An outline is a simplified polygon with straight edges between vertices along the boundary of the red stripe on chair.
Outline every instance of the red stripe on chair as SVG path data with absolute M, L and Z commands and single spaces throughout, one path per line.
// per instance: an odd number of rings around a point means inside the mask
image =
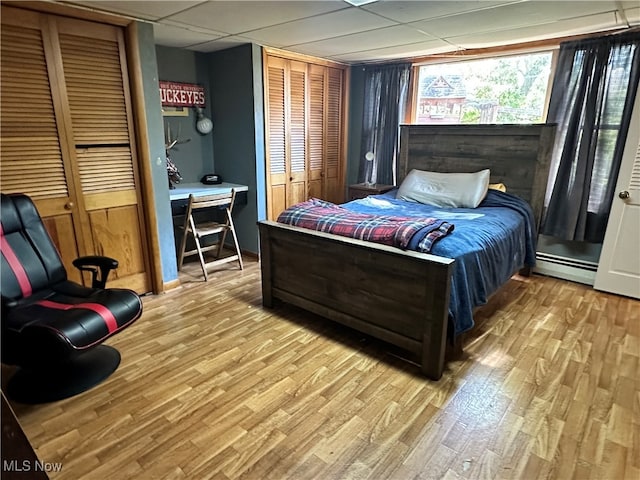
M 9 266 L 16 277 L 22 293 L 23 297 L 29 297 L 32 293 L 32 287 L 25 270 L 6 238 L 1 223 L 0 226 L 0 250 L 6 259 Z
M 108 329 L 109 334 L 115 332 L 118 327 L 117 322 L 112 312 L 102 305 L 94 303 L 66 304 L 47 300 L 37 301 L 36 304 L 49 308 L 64 310 L 74 309 L 79 308 L 88 309 L 93 311 L 102 317 Z

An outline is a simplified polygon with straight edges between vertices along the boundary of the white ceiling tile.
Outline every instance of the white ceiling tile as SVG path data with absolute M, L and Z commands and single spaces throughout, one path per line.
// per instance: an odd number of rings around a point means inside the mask
M 531 1 L 497 7 L 476 12 L 448 17 L 444 20 L 429 20 L 414 22 L 409 24 L 434 36 L 442 38 L 467 34 L 497 31 L 518 27 L 527 27 L 533 25 L 547 24 L 554 21 L 613 11 L 612 2 L 606 1 Z
M 348 4 L 335 0 L 328 0 L 324 1 L 211 1 L 204 3 L 171 17 L 171 19 L 180 22 L 229 33 L 236 34 L 258 29 L 345 8 Z
M 631 26 L 638 26 L 640 23 L 640 7 L 636 8 L 631 8 L 624 10 L 624 13 L 627 20 Z
M 189 8 L 202 2 L 202 0 L 198 1 L 128 1 L 106 0 L 91 0 L 89 1 L 73 1 L 72 3 L 84 6 L 89 8 L 103 10 L 137 18 L 156 20 L 179 12 Z
M 381 0 L 356 8 L 340 0 L 120 0 L 57 1 L 153 22 L 156 44 L 205 52 L 223 49 L 249 42 L 347 62 L 385 60 L 453 51 L 457 48 L 479 48 L 603 31 L 613 28 L 640 25 L 640 5 L 638 0 Z M 447 41 L 434 41 L 436 37 Z
M 339 55 L 345 53 L 397 46 L 398 45 L 416 43 L 422 41 L 429 41 L 434 39 L 419 32 L 414 29 L 400 25 L 401 26 L 388 27 L 329 39 L 287 47 L 292 50 L 302 52 L 307 51 L 314 55 Z
M 431 41 L 421 42 L 414 44 L 408 44 L 392 47 L 347 53 L 339 55 L 334 55 L 332 58 L 339 61 L 350 62 L 361 62 L 381 60 L 387 60 L 397 58 L 407 58 L 423 56 L 441 53 L 450 52 L 452 48 L 450 44 L 441 40 L 433 40 Z
M 175 27 L 179 29 L 187 30 L 207 34 L 211 34 L 219 36 L 228 36 L 229 34 L 225 32 L 202 27 L 183 23 L 171 20 L 172 19 L 162 19 L 158 23 L 166 25 Z
M 210 41 L 221 38 L 222 34 L 206 33 L 193 31 L 185 28 L 180 28 L 173 26 L 159 23 L 153 25 L 154 31 L 154 38 L 157 45 L 182 48 Z
M 553 37 L 559 37 L 604 31 L 618 27 L 616 15 L 613 12 L 609 13 L 554 22 L 545 24 L 491 32 L 448 37 L 447 41 L 462 48 L 483 48 L 545 39 Z
M 333 12 L 262 29 L 248 32 L 244 35 L 259 42 L 274 46 L 281 46 L 311 42 L 320 40 L 374 29 L 394 25 L 394 22 L 356 8 Z
M 362 8 L 396 21 L 406 23 L 424 19 L 431 19 L 456 14 L 481 10 L 503 4 L 513 3 L 518 0 L 504 0 L 492 1 L 486 0 L 464 1 L 457 1 L 446 0 L 432 1 L 382 0 L 382 1 L 366 5 Z
M 228 36 L 223 38 L 213 41 L 187 47 L 187 49 L 196 51 L 201 52 L 210 52 L 222 50 L 253 42 L 251 40 L 240 36 Z

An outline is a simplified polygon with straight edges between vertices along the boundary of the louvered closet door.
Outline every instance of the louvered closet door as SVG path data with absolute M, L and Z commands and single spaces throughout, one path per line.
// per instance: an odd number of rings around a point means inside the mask
M 326 109 L 325 152 L 324 179 L 324 198 L 335 203 L 340 203 L 344 201 L 344 192 L 342 176 L 342 138 L 343 98 L 344 94 L 343 89 L 343 81 L 344 75 L 343 70 L 329 67 L 327 67 Z
M 309 188 L 309 197 L 321 198 L 325 198 L 324 185 L 323 178 L 325 174 L 325 130 L 324 125 L 326 73 L 326 67 L 312 64 L 309 67 L 309 122 L 308 126 L 309 150 L 309 172 L 308 176 Z
M 288 165 L 289 182 L 287 192 L 286 207 L 308 200 L 307 181 L 307 170 L 306 127 L 307 123 L 306 112 L 306 76 L 307 64 L 300 62 L 290 61 L 289 82 L 288 89 L 289 111 L 287 152 L 289 160 Z
M 268 194 L 268 219 L 274 219 L 286 208 L 296 203 L 304 201 L 308 198 L 307 183 L 307 110 L 306 89 L 307 67 L 305 63 L 286 60 L 276 57 L 268 57 L 266 82 L 268 119 L 267 124 L 267 136 L 269 144 L 267 156 Z
M 267 159 L 267 194 L 268 218 L 273 220 L 277 218 L 278 214 L 286 208 L 287 170 L 286 143 L 285 94 L 285 76 L 286 62 L 282 59 L 269 56 L 265 82 L 267 110 L 266 135 L 268 140 Z
M 109 282 L 110 286 L 125 286 L 140 292 L 150 291 L 150 284 L 145 254 L 144 223 L 136 186 L 138 182 L 133 137 L 123 32 L 120 28 L 76 20 L 57 18 L 55 24 L 58 34 L 62 74 L 62 96 L 66 97 L 76 161 L 74 173 L 84 213 L 83 233 L 89 253 L 110 256 L 118 259 L 119 267 Z
M 342 134 L 344 82 L 343 69 L 267 55 L 265 81 L 267 120 L 267 197 L 268 218 L 274 220 L 283 209 L 296 203 L 305 201 L 311 196 L 339 203 L 344 202 L 343 141 Z
M 308 127 L 309 149 L 309 195 L 328 200 L 335 203 L 340 203 L 344 201 L 341 163 L 342 129 L 343 108 L 342 104 L 343 92 L 343 73 L 341 69 L 309 64 L 309 118 Z
M 34 12 L 2 7 L 1 56 L 2 60 L 0 93 L 2 100 L 0 104 L 1 131 L 0 152 L 0 183 L 3 193 L 25 193 L 33 199 L 60 254 L 71 279 L 81 281 L 80 274 L 72 265 L 72 260 L 76 258 L 81 250 L 76 239 L 81 223 L 75 207 L 75 192 L 70 164 L 71 158 L 63 126 L 59 124 L 62 110 L 59 98 L 53 96 L 50 88 L 49 75 L 54 76 L 50 33 L 46 18 Z

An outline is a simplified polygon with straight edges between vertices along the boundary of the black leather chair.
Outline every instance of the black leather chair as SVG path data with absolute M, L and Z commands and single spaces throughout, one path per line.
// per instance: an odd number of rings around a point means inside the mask
M 120 355 L 117 350 L 102 343 L 134 322 L 142 314 L 142 304 L 138 295 L 129 289 L 104 289 L 110 269 L 117 267 L 117 261 L 107 257 L 82 257 L 73 262 L 77 268 L 91 271 L 93 276 L 92 289 L 67 280 L 67 273 L 56 248 L 48 234 L 34 204 L 28 196 L 20 194 L 1 194 L 0 216 L 1 260 L 1 321 L 2 363 L 18 367 L 7 383 L 7 393 L 10 398 L 22 403 L 44 403 L 69 397 L 82 392 L 98 384 L 116 370 L 120 362 Z

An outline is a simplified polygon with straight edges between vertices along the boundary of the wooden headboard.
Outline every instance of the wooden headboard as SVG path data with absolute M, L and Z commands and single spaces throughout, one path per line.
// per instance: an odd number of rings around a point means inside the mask
M 531 124 L 529 125 L 401 125 L 400 148 L 397 172 L 399 184 L 412 169 L 441 172 L 463 173 L 474 172 L 487 168 L 491 169 L 491 183 L 504 183 L 507 187 L 507 191 L 527 200 L 533 208 L 537 227 L 541 219 L 556 125 L 552 124 Z

